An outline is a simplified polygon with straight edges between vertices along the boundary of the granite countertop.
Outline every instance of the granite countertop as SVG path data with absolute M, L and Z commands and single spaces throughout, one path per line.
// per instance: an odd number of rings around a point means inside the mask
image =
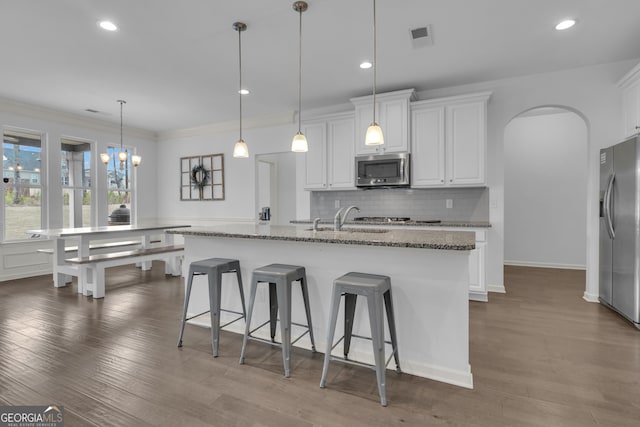
M 217 237 L 292 241 L 320 243 L 362 245 L 447 250 L 475 250 L 475 233 L 466 231 L 380 229 L 365 228 L 361 229 L 351 228 L 336 232 L 331 227 L 322 227 L 317 231 L 310 230 L 309 225 L 301 226 L 289 226 L 238 224 L 204 227 L 193 227 L 181 229 L 170 230 L 166 233 L 188 236 Z
M 405 226 L 420 227 L 450 227 L 473 228 L 490 228 L 491 226 L 490 222 L 476 221 L 451 221 L 429 222 L 423 222 L 419 220 L 399 221 L 390 222 L 388 221 L 381 222 L 377 221 L 357 221 L 349 220 L 344 223 L 346 225 L 373 225 L 396 226 L 401 227 Z M 313 220 L 292 220 L 290 224 L 312 224 Z M 333 224 L 333 219 L 321 219 L 319 224 Z

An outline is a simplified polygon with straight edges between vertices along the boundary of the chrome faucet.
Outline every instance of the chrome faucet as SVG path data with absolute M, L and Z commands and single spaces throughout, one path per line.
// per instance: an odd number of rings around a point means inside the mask
M 340 208 L 336 214 L 334 218 L 334 231 L 340 231 L 345 222 L 347 217 L 351 210 L 355 209 L 355 210 L 359 212 L 360 210 L 358 207 L 354 206 L 350 206 L 345 209 L 346 208 Z
M 318 217 L 313 220 L 313 231 L 318 231 L 318 225 L 321 219 L 321 218 Z

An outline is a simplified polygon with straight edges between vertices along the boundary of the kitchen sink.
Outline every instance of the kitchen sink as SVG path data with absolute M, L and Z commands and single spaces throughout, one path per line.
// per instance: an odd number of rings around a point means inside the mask
M 365 228 L 344 228 L 337 232 L 352 233 L 386 233 L 390 231 L 385 229 Z M 320 227 L 315 231 L 328 231 L 335 232 L 334 227 Z M 313 231 L 313 228 L 308 228 L 307 231 Z

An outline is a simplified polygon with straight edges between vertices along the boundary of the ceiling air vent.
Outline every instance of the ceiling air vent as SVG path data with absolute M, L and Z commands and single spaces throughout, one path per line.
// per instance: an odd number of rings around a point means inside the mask
M 85 110 L 85 111 L 91 113 L 95 113 L 93 114 L 99 113 L 99 111 L 94 109 L 88 108 L 86 109 Z
M 416 48 L 428 46 L 432 46 L 433 44 L 431 25 L 426 25 L 428 26 L 416 28 L 411 30 L 410 31 L 412 42 L 413 47 Z

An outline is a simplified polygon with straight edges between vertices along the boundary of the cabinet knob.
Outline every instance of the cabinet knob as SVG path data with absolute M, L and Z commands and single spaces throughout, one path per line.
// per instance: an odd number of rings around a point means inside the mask
M 451 179 L 448 181 L 453 182 L 453 180 Z
M 444 183 L 444 180 L 441 180 L 441 183 Z

